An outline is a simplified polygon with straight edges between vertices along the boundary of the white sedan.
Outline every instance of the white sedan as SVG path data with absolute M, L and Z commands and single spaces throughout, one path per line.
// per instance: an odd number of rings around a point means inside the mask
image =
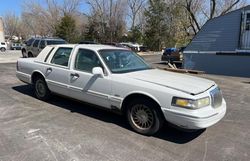
M 16 75 L 22 81 L 26 83 L 33 84 L 36 97 L 42 100 L 46 100 L 50 98 L 51 93 L 55 93 L 100 106 L 112 110 L 117 110 L 124 114 L 132 128 L 137 132 L 146 135 L 151 135 L 157 132 L 165 121 L 185 129 L 202 129 L 213 125 L 223 118 L 226 112 L 226 103 L 218 86 L 212 81 L 187 75 L 170 72 L 151 68 L 143 59 L 133 52 L 122 48 L 100 45 L 57 45 L 53 46 L 48 46 L 35 58 L 18 58 Z

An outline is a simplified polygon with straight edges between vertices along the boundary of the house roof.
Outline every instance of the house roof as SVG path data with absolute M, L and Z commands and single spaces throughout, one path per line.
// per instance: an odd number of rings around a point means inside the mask
M 210 51 L 208 52 L 225 51 L 234 51 L 239 48 L 240 41 L 241 27 L 242 11 L 249 10 L 250 10 L 250 5 L 247 6 L 233 11 L 232 11 L 226 14 L 212 19 L 206 22 L 206 23 L 197 34 L 186 48 L 183 53 L 194 52 L 203 52 Z

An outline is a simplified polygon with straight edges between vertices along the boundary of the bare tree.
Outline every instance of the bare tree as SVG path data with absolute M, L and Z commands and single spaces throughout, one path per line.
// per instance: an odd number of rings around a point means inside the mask
M 82 25 L 78 25 L 81 21 L 77 21 L 79 17 L 81 15 L 79 12 L 79 8 L 81 0 L 65 0 L 61 3 L 60 3 L 56 0 L 44 0 L 44 3 L 42 4 L 37 0 L 30 1 L 26 0 L 27 1 L 23 1 L 22 8 L 23 6 L 22 19 L 28 29 L 29 27 L 30 31 L 32 31 L 31 35 L 50 36 L 56 35 L 55 34 L 56 26 L 57 26 L 61 19 L 64 15 L 70 15 L 78 22 L 77 27 L 82 27 Z
M 215 17 L 223 15 L 233 10 L 241 7 L 245 5 L 245 0 L 199 0 L 184 0 L 183 3 L 184 8 L 185 8 L 189 15 L 189 19 L 191 27 L 195 35 L 198 31 L 199 31 L 201 27 L 206 21 L 211 19 Z M 203 20 L 206 19 L 205 21 L 199 21 L 200 16 L 201 17 L 203 17 Z M 206 3 L 208 2 L 211 4 L 210 5 Z
M 3 18 L 4 23 L 5 33 L 9 35 L 9 39 L 11 39 L 14 35 L 18 36 L 18 31 L 19 19 L 17 15 L 14 14 L 16 13 L 10 12 L 9 12 L 5 14 Z
M 64 14 L 71 15 L 77 13 L 79 11 L 79 7 L 81 3 L 81 0 L 64 0 L 62 7 L 61 5 L 61 9 L 63 13 Z
M 200 29 L 201 28 L 197 18 L 196 15 L 197 17 L 197 13 L 201 8 L 202 4 L 202 0 L 185 0 L 184 5 L 184 7 L 187 11 L 189 15 L 188 19 L 189 19 L 190 24 L 194 33 L 196 34 Z
M 131 29 L 133 29 L 135 26 L 135 22 L 138 15 L 138 14 L 143 6 L 145 4 L 146 0 L 128 0 L 128 6 L 130 10 L 129 17 L 130 17 L 132 21 L 131 25 Z
M 91 8 L 91 13 L 90 17 L 92 22 L 96 24 L 95 29 L 99 35 L 100 41 L 111 41 L 111 42 L 118 39 L 122 35 L 122 31 L 125 29 L 126 1 L 124 0 L 90 0 L 86 0 L 87 4 L 89 4 Z

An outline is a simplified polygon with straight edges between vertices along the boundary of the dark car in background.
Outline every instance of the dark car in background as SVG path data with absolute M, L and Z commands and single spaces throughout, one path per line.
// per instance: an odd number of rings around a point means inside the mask
M 179 48 L 165 48 L 163 54 L 161 58 L 162 61 L 167 61 L 171 63 L 176 62 L 182 61 L 182 54 L 181 54 L 183 50 L 182 48 L 178 49 Z
M 40 52 L 40 51 L 48 45 L 67 44 L 65 43 L 68 43 L 64 40 L 59 38 L 33 38 L 29 39 L 29 40 L 25 42 L 25 44 L 22 48 L 22 53 L 23 57 L 36 57 Z
M 11 50 L 21 50 L 22 48 L 22 44 L 20 43 L 12 43 L 10 47 Z
M 146 46 L 140 46 L 140 52 L 145 52 L 149 51 L 148 47 Z

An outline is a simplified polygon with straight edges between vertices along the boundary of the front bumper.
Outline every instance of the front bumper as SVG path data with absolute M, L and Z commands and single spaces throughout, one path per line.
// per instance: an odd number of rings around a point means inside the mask
M 199 117 L 199 114 L 193 115 L 188 113 L 184 113 L 176 111 L 172 111 L 171 109 L 163 109 L 163 112 L 166 120 L 171 123 L 179 127 L 186 129 L 203 129 L 211 126 L 217 123 L 218 122 L 225 116 L 226 112 L 226 103 L 223 99 L 222 105 L 220 107 L 216 108 L 209 107 L 212 111 L 213 112 L 208 115 Z

